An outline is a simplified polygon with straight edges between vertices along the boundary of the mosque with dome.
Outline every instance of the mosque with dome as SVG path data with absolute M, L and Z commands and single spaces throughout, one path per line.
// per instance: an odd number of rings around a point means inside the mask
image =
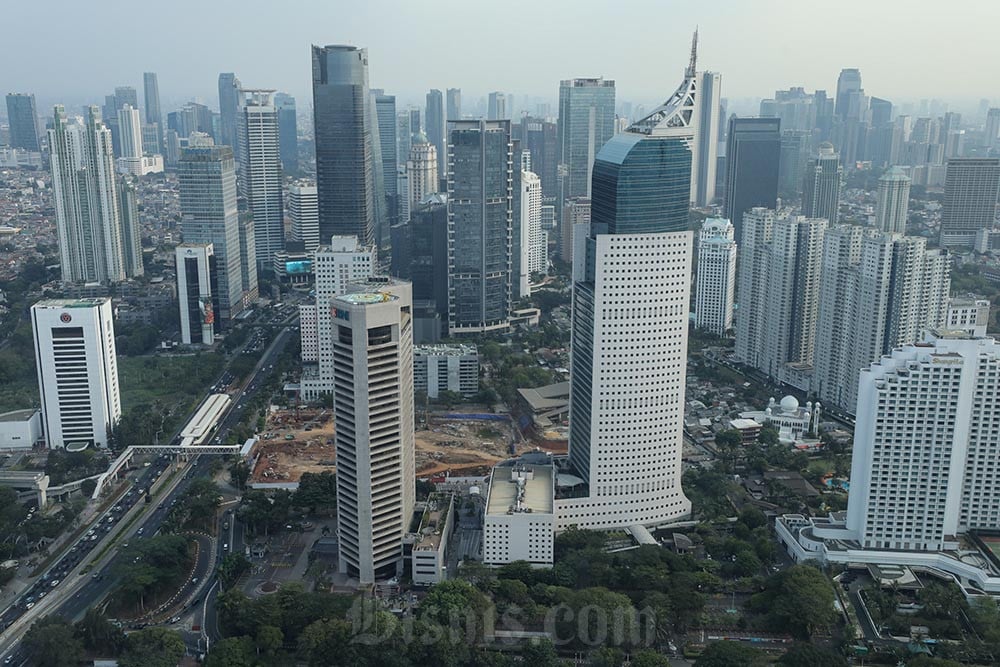
M 819 428 L 822 407 L 820 403 L 806 402 L 804 408 L 794 396 L 788 395 L 781 399 L 780 403 L 770 398 L 767 408 L 762 411 L 749 411 L 740 413 L 741 419 L 749 419 L 757 422 L 762 426 L 770 425 L 777 429 L 780 443 L 793 444 L 808 440 L 816 439 Z

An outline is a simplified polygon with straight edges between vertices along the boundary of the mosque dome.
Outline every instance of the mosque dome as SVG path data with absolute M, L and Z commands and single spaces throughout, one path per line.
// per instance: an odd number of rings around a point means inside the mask
M 799 402 L 794 396 L 788 395 L 783 398 L 780 403 L 780 407 L 782 412 L 789 413 L 796 411 L 799 407 Z

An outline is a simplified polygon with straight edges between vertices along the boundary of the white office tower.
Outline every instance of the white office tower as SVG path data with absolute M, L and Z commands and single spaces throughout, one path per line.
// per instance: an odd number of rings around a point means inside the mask
M 601 149 L 592 168 L 591 229 L 583 240 L 586 252 L 574 259 L 584 266 L 573 282 L 569 468 L 582 482 L 570 497 L 556 497 L 557 528 L 611 529 L 662 524 L 690 514 L 691 504 L 681 489 L 681 457 L 691 272 L 692 238 L 688 220 L 697 84 L 694 45 L 683 82 L 667 101 L 611 139 Z
M 344 294 L 331 300 L 332 325 L 331 338 L 335 360 L 334 409 L 336 433 L 339 571 L 368 585 L 378 578 L 396 576 L 403 568 L 402 542 L 413 512 L 415 497 L 413 351 L 410 284 L 397 282 L 389 286 L 379 286 L 378 291 Z
M 283 175 L 279 144 L 278 114 L 274 101 L 274 90 L 241 90 L 238 124 L 238 142 L 237 164 L 239 168 L 239 191 L 253 215 L 253 230 L 256 268 L 268 271 L 273 265 L 274 254 L 284 249 Z
M 399 193 L 398 202 L 398 213 L 400 222 L 405 222 L 410 219 L 411 203 L 410 201 L 409 176 L 406 166 L 402 166 L 397 169 L 397 192 Z
M 210 345 L 214 344 L 215 324 L 215 315 L 213 305 L 212 277 L 215 270 L 214 250 L 212 244 L 192 244 L 179 244 L 175 249 L 177 288 L 182 343 L 186 345 L 197 344 Z
M 118 128 L 120 140 L 120 153 L 123 158 L 135 158 L 143 156 L 140 111 L 128 104 L 124 104 L 118 111 Z
M 721 337 L 733 328 L 733 319 L 735 295 L 737 246 L 734 237 L 734 227 L 728 219 L 720 218 L 708 218 L 703 224 L 699 237 L 696 288 L 696 326 L 711 332 Z
M 539 177 L 531 171 L 522 171 L 520 184 L 521 190 L 520 202 L 521 206 L 520 245 L 521 258 L 520 265 L 520 274 L 517 278 L 518 298 L 530 297 L 530 277 L 532 273 L 546 273 L 548 263 L 548 234 L 542 229 L 541 216 L 542 191 Z
M 721 72 L 699 72 L 698 77 L 700 86 L 696 100 L 697 109 L 696 138 L 696 146 L 693 157 L 691 192 L 691 200 L 697 207 L 707 207 L 716 197 L 716 179 L 719 136 L 720 132 Z
M 810 386 L 815 338 L 823 236 L 827 226 L 827 220 L 790 216 L 787 210 L 777 211 L 755 207 L 744 214 L 738 274 L 736 345 L 736 357 L 771 377 L 805 390 Z
M 940 330 L 921 343 L 897 349 L 861 373 L 846 527 L 865 548 L 930 551 L 959 548 L 958 535 L 977 529 L 995 530 L 1000 523 L 1000 489 L 995 482 L 1000 476 L 1000 431 L 994 425 L 1000 421 L 1000 346 L 991 338 L 974 338 L 964 332 Z
M 125 265 L 118 194 L 110 130 L 102 123 L 98 106 L 89 106 L 86 121 L 79 118 L 70 119 L 61 105 L 54 107 L 53 128 L 48 131 L 54 196 L 57 220 L 56 225 L 62 280 L 67 283 L 111 283 L 124 281 L 128 277 Z
M 31 312 L 44 428 L 48 448 L 63 448 L 106 447 L 109 428 L 120 420 L 121 409 L 112 308 L 110 298 L 69 300 L 44 300 L 32 305 Z
M 376 266 L 376 248 L 372 246 L 361 246 L 355 236 L 332 236 L 329 245 L 319 246 L 313 257 L 313 269 L 316 299 L 314 305 L 300 307 L 300 316 L 315 319 L 315 343 L 306 339 L 306 327 L 302 326 L 302 351 L 315 349 L 317 365 L 317 376 L 302 379 L 302 397 L 307 400 L 313 400 L 333 390 L 335 369 L 331 336 L 332 324 L 330 305 L 332 298 L 347 293 L 349 284 L 364 281 L 372 275 Z
M 320 243 L 317 187 L 313 184 L 296 183 L 289 186 L 289 198 L 288 205 L 291 222 L 291 240 L 303 243 L 305 251 L 310 252 L 318 248 Z
M 905 234 L 908 211 L 910 180 L 901 167 L 892 167 L 881 176 L 878 181 L 878 196 L 876 212 L 876 226 L 880 231 Z
M 823 250 L 813 375 L 812 392 L 827 405 L 833 405 L 853 415 L 857 404 L 857 378 L 860 371 L 897 347 L 919 341 L 923 331 L 938 328 L 945 325 L 950 287 L 950 258 L 945 251 L 927 248 L 927 239 L 881 232 L 853 225 L 838 225 L 826 231 Z
M 986 299 L 981 299 L 970 297 L 959 297 L 948 300 L 947 315 L 945 327 L 949 330 L 962 330 L 975 337 L 986 337 L 990 314 L 990 301 Z
M 409 206 L 411 210 L 425 197 L 440 190 L 437 173 L 439 157 L 433 144 L 428 143 L 424 135 L 420 134 L 413 142 L 407 163 L 407 171 L 409 199 Z

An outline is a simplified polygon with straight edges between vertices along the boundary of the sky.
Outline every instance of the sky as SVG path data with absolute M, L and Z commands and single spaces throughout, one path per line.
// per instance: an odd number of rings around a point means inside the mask
M 722 72 L 723 96 L 746 103 L 792 85 L 833 91 L 841 67 L 860 67 L 866 93 L 897 102 L 936 97 L 971 109 L 981 97 L 1000 101 L 1000 44 L 994 34 L 1000 19 L 1000 2 L 989 0 L 626 0 L 175 0 L 166 2 L 51 0 L 44 3 L 8 2 L 2 12 L 6 29 L 0 71 L 0 91 L 35 92 L 43 116 L 52 103 L 98 103 L 118 85 L 134 85 L 142 96 L 142 71 L 157 71 L 164 113 L 196 98 L 217 109 L 217 74 L 234 70 L 246 86 L 278 88 L 298 97 L 300 108 L 310 105 L 310 44 L 352 44 L 368 48 L 370 85 L 397 95 L 397 104 L 422 103 L 426 89 L 460 87 L 467 103 L 494 89 L 556 101 L 559 79 L 597 75 L 615 79 L 619 99 L 649 104 L 665 99 L 679 82 L 688 58 L 691 33 L 700 28 L 699 68 Z

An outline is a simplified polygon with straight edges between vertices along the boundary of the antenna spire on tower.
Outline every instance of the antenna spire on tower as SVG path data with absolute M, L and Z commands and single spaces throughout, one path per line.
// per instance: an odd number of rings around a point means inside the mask
M 697 52 L 698 32 L 697 26 L 693 36 L 691 49 L 690 62 L 686 72 L 686 77 L 694 77 L 696 73 Z

